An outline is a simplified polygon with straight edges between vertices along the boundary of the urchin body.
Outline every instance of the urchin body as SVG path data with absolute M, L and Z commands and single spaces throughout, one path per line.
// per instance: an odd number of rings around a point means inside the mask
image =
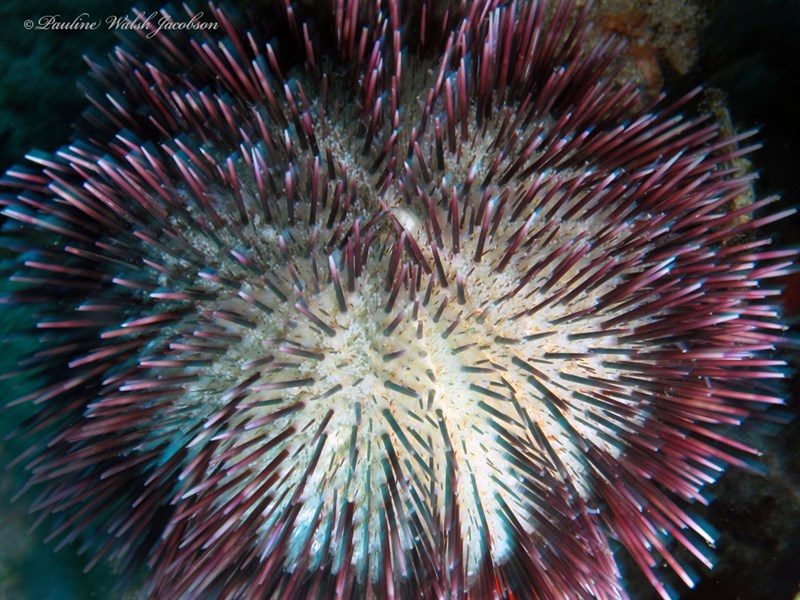
M 400 597 L 623 597 L 609 539 L 619 539 L 663 596 L 668 592 L 654 571 L 658 555 L 691 584 L 666 541 L 670 536 L 707 563 L 701 546 L 712 539 L 677 503 L 703 500 L 700 488 L 750 449 L 726 437 L 722 428 L 779 399 L 748 384 L 781 376 L 783 363 L 768 356 L 781 330 L 760 280 L 783 273 L 794 253 L 764 250 L 751 232 L 782 215 L 743 219 L 767 200 L 733 213 L 728 206 L 749 187 L 728 168 L 737 140 L 720 141 L 715 126 L 682 118 L 673 107 L 645 110 L 632 86 L 615 86 L 607 70 L 619 51 L 610 43 L 587 47 L 584 16 L 567 3 L 500 6 L 483 2 L 441 13 L 426 2 L 412 18 L 394 1 L 384 6 L 355 2 L 338 5 L 316 25 L 281 7 L 269 27 L 285 36 L 283 49 L 239 31 L 216 9 L 226 38 L 163 36 L 150 63 L 120 49 L 96 78 L 111 93 L 96 99 L 86 140 L 44 159 L 40 173 L 10 172 L 5 183 L 24 190 L 3 200 L 21 248 L 17 281 L 32 285 L 14 298 L 36 304 L 44 347 L 30 363 L 54 381 L 28 398 L 44 405 L 31 424 L 43 440 L 31 481 L 41 487 L 38 510 L 69 515 L 56 531 L 99 538 L 99 552 L 133 564 L 146 555 L 151 571 L 148 588 L 155 596 Z M 50 244 L 33 243 L 42 230 L 58 237 Z

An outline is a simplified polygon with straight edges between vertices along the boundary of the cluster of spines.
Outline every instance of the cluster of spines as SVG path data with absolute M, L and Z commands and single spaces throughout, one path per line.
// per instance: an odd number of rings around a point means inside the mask
M 645 425 L 622 433 L 624 468 L 584 442 L 588 462 L 600 473 L 594 493 L 606 503 L 600 520 L 618 537 L 662 594 L 668 593 L 653 572 L 655 550 L 690 585 L 691 579 L 658 533 L 665 530 L 707 564 L 701 549 L 681 532 L 686 526 L 708 540 L 705 530 L 644 476 L 683 498 L 701 501 L 700 487 L 714 478 L 702 468 L 745 463 L 730 451 L 753 452 L 708 427 L 739 422 L 757 405 L 781 401 L 768 392 L 739 392 L 741 381 L 779 376 L 781 362 L 760 357 L 781 340 L 773 306 L 759 304 L 772 292 L 755 287 L 760 280 L 782 274 L 796 253 L 763 249 L 761 240 L 723 245 L 788 213 L 741 220 L 772 202 L 769 198 L 732 213 L 726 209 L 749 183 L 723 166 L 752 148 L 734 149 L 742 137 L 719 141 L 716 127 L 677 114 L 680 103 L 662 110 L 636 110 L 639 98 L 631 86 L 613 87 L 608 69 L 619 53 L 612 40 L 584 52 L 586 11 L 573 21 L 574 2 L 559 3 L 550 18 L 542 1 L 506 7 L 494 2 L 474 2 L 461 20 L 444 15 L 443 56 L 414 126 L 401 122 L 404 63 L 398 2 L 389 2 L 386 15 L 370 3 L 340 1 L 332 23 L 340 60 L 351 66 L 360 139 L 353 149 L 369 157 L 357 176 L 323 144 L 335 118 L 350 118 L 347 107 L 331 105 L 325 55 L 288 5 L 282 14 L 318 88 L 311 103 L 300 79 L 288 79 L 273 46 L 237 32 L 221 11 L 213 10 L 227 41 L 196 38 L 180 49 L 169 36 L 159 37 L 165 69 L 118 48 L 109 69 L 92 65 L 98 82 L 113 93 L 91 98 L 97 112 L 86 115 L 94 137 L 61 151 L 56 158 L 33 156 L 42 172 L 9 171 L 5 183 L 24 191 L 3 203 L 7 217 L 64 238 L 64 249 L 27 249 L 17 283 L 38 286 L 13 298 L 39 305 L 92 291 L 91 299 L 76 305 L 76 316 L 42 318 L 37 326 L 59 343 L 35 355 L 33 369 L 69 366 L 70 376 L 18 401 L 70 399 L 67 407 L 51 405 L 32 422 L 33 431 L 56 430 L 60 416 L 87 414 L 49 442 L 71 448 L 60 458 L 47 451 L 31 463 L 32 484 L 45 485 L 34 509 L 73 512 L 53 533 L 66 543 L 95 528 L 112 535 L 96 556 L 131 557 L 149 544 L 148 514 L 174 523 L 214 519 L 225 485 L 192 506 L 179 500 L 215 486 L 213 449 L 238 428 L 208 440 L 204 430 L 230 419 L 258 385 L 284 390 L 309 384 L 305 378 L 255 384 L 264 370 L 289 371 L 291 357 L 317 360 L 317 350 L 278 340 L 276 356 L 260 357 L 244 369 L 254 374 L 231 390 L 217 415 L 188 429 L 201 450 L 179 449 L 154 469 L 170 440 L 153 445 L 151 418 L 158 414 L 165 431 L 178 432 L 185 416 L 170 401 L 241 337 L 236 328 L 254 328 L 249 309 L 271 313 L 269 302 L 291 303 L 297 319 L 331 337 L 336 329 L 306 300 L 330 283 L 342 314 L 368 261 L 386 260 L 384 336 L 389 338 L 442 288 L 431 320 L 450 319 L 440 335 L 447 339 L 461 323 L 447 305 L 464 304 L 468 282 L 463 275 L 448 279 L 447 257 L 461 253 L 464 237 L 478 236 L 471 259 L 481 264 L 502 225 L 515 225 L 492 269 L 501 274 L 541 246 L 551 250 L 520 272 L 517 286 L 495 302 L 506 303 L 538 281 L 547 298 L 511 318 L 531 317 L 546 306 L 564 305 L 620 275 L 634 273 L 588 309 L 563 316 L 553 327 L 580 322 L 587 312 L 608 316 L 599 331 L 576 331 L 575 338 L 619 331 L 620 342 L 649 349 L 615 365 L 628 374 L 618 382 L 580 382 L 612 396 L 622 386 L 651 410 Z M 618 592 L 615 568 L 584 502 L 573 488 L 561 512 L 582 519 L 600 571 L 582 569 L 582 557 L 557 558 L 530 546 L 519 549 L 505 572 L 487 563 L 469 583 L 457 568 L 449 590 L 480 598 L 506 594 L 506 571 L 547 598 L 562 586 L 608 597 Z M 387 564 L 378 583 L 353 576 L 347 558 L 337 558 L 337 576 L 281 571 L 286 539 L 281 537 L 266 553 L 243 558 L 244 571 L 259 565 L 252 582 L 230 576 L 220 546 L 181 585 L 187 595 L 215 585 L 225 573 L 229 592 L 265 590 L 278 579 L 285 595 L 334 587 L 340 595 L 393 592 Z M 280 281 L 231 239 L 254 240 L 256 213 L 260 221 L 314 229 L 302 248 L 290 234 L 278 236 L 276 256 L 285 269 Z M 166 586 L 182 560 L 218 538 L 199 529 L 188 540 L 163 532 L 169 542 L 150 557 L 155 580 Z M 362 206 L 356 183 L 364 172 L 379 198 L 395 185 L 406 203 L 423 216 L 424 237 L 407 232 L 394 206 Z M 606 222 L 599 238 L 577 238 L 552 249 L 557 222 L 600 217 Z M 464 560 L 448 554 L 438 566 L 406 565 L 399 585 L 416 592 L 428 589 L 424 574 L 441 574 Z M 274 476 L 263 472 L 264 483 L 228 512 L 242 517 L 267 512 Z M 463 183 L 444 173 L 463 162 L 464 146 L 487 134 L 491 161 L 468 166 Z M 129 509 L 116 496 L 125 471 L 137 473 L 140 494 Z M 149 355 L 170 325 L 197 321 L 192 333 Z M 430 52 L 432 4 L 421 4 L 418 53 Z M 535 426 L 533 435 L 564 478 L 552 486 L 560 492 L 571 485 L 557 454 Z M 520 366 L 558 404 L 540 369 L 522 360 Z M 564 276 L 589 256 L 599 265 L 582 278 Z M 179 474 L 181 482 L 166 509 L 159 489 Z M 458 506 L 450 495 L 446 531 L 457 537 Z M 616 327 L 653 314 L 671 315 L 633 330 Z M 532 542 L 510 508 L 506 514 L 522 545 Z M 191 245 L 196 230 L 223 258 Z M 249 290 L 233 274 L 250 272 L 262 291 Z M 625 232 L 625 261 L 612 254 L 614 240 Z M 401 383 L 388 381 L 386 387 L 399 394 L 419 394 Z M 266 426 L 276 415 L 240 425 L 242 429 Z M 292 262 L 309 257 L 310 280 Z M 552 539 L 568 548 L 563 531 L 551 531 Z M 386 540 L 392 540 L 392 514 L 386 514 Z M 80 524 L 92 511 L 100 514 L 94 525 Z M 671 457 L 665 465 L 652 458 L 654 450 Z M 462 542 L 455 538 L 443 547 L 456 553 Z M 161 288 L 153 274 L 161 274 L 173 285 Z M 403 559 L 399 546 L 382 556 Z M 711 388 L 681 378 L 715 381 Z M 215 306 L 220 296 L 242 300 Z M 68 485 L 58 483 L 69 472 L 77 475 Z M 213 308 L 193 316 L 194 306 Z M 353 535 L 343 524 L 340 539 Z M 233 468 L 225 476 L 244 478 Z

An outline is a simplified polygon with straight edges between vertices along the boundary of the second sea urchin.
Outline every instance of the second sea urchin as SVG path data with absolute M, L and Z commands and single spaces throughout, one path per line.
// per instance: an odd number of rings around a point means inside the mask
M 614 40 L 589 43 L 586 16 L 569 2 L 414 3 L 340 0 L 325 11 L 282 3 L 257 27 L 241 31 L 212 6 L 220 31 L 142 35 L 147 54 L 117 47 L 108 66 L 92 65 L 97 86 L 78 141 L 51 156 L 33 155 L 38 170 L 14 169 L 5 177 L 6 246 L 17 253 L 14 302 L 31 304 L 35 313 L 40 350 L 21 361 L 21 375 L 43 375 L 50 383 L 18 401 L 36 403 L 28 460 L 37 512 L 54 515 L 54 537 L 89 540 L 97 558 L 112 557 L 125 569 L 148 563 L 147 592 L 155 597 L 615 598 L 625 595 L 611 546 L 624 546 L 661 595 L 669 595 L 657 566 L 663 561 L 690 586 L 693 580 L 674 551 L 676 542 L 706 564 L 711 535 L 680 506 L 703 498 L 702 487 L 755 451 L 726 436 L 729 426 L 779 400 L 763 382 L 782 375 L 783 362 L 769 357 L 782 332 L 762 280 L 782 274 L 795 253 L 768 249 L 755 230 L 787 213 L 751 216 L 772 200 L 729 209 L 750 185 L 729 166 L 742 139 L 721 139 L 716 124 L 680 115 L 680 103 L 646 106 L 633 85 L 614 83 L 620 48 Z

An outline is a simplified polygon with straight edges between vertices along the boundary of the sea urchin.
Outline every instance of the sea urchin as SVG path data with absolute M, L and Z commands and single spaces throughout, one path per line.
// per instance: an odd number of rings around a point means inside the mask
M 26 425 L 35 511 L 50 515 L 63 544 L 80 538 L 125 569 L 148 563 L 147 594 L 159 598 L 572 598 L 625 596 L 611 544 L 622 545 L 663 596 L 662 562 L 691 586 L 692 579 L 673 549 L 680 545 L 706 564 L 710 533 L 683 509 L 729 464 L 742 465 L 751 449 L 726 436 L 749 414 L 779 401 L 763 381 L 782 376 L 783 362 L 769 356 L 782 330 L 762 280 L 784 273 L 796 253 L 769 249 L 755 230 L 787 214 L 754 214 L 772 199 L 730 209 L 751 183 L 730 166 L 744 137 L 721 140 L 717 124 L 680 115 L 681 103 L 647 105 L 633 85 L 616 83 L 621 44 L 613 40 L 588 41 L 587 13 L 570 2 L 465 2 L 340 0 L 328 8 L 280 3 L 247 31 L 211 6 L 219 31 L 145 33 L 114 51 L 108 65 L 91 64 L 96 88 L 76 141 L 53 156 L 32 155 L 38 169 L 13 169 L 4 178 L 5 245 L 17 254 L 12 279 L 19 288 L 7 301 L 31 305 L 39 350 L 20 362 L 20 376 L 43 376 L 48 384 L 15 402 L 38 406 Z

